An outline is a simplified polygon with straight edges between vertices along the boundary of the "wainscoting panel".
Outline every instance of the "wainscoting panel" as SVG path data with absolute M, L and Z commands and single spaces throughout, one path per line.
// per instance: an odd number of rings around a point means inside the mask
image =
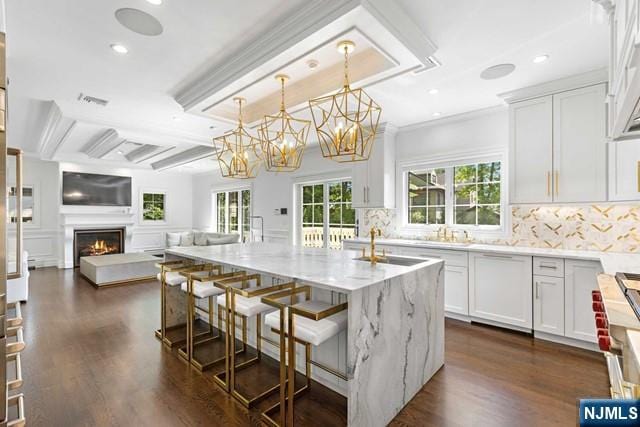
M 27 228 L 23 233 L 23 247 L 28 253 L 28 258 L 35 261 L 36 267 L 41 267 L 56 266 L 58 263 L 57 249 L 59 236 L 56 230 L 31 230 Z M 15 252 L 15 233 L 9 232 L 7 251 L 8 254 Z

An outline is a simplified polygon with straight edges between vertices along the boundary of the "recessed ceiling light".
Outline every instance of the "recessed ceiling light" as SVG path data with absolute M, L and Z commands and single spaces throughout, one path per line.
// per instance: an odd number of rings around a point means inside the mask
M 505 64 L 500 64 L 493 66 L 487 68 L 481 72 L 480 76 L 482 79 L 489 80 L 501 78 L 506 76 L 512 73 L 515 69 L 515 65 L 507 63 Z
M 128 53 L 128 49 L 123 45 L 119 44 L 111 44 L 110 47 L 116 52 L 120 54 L 126 54 Z
M 549 55 L 545 55 L 540 55 L 535 57 L 533 60 L 534 63 L 541 63 L 546 61 L 549 57 Z
M 435 89 L 430 89 L 428 92 L 429 94 L 434 95 L 438 93 L 439 91 L 440 90 L 433 88 Z
M 314 59 L 311 59 L 306 62 L 306 63 L 309 69 L 314 70 L 318 67 L 319 63 L 318 61 Z
M 145 0 L 149 3 L 154 5 L 158 5 L 162 4 L 162 0 Z
M 442 113 L 440 112 L 435 112 L 431 115 L 434 117 L 442 116 L 441 115 Z
M 211 125 L 210 127 L 209 125 L 209 129 L 214 130 L 217 128 L 215 125 Z
M 636 122 L 640 122 L 640 117 L 637 117 L 633 120 Z
M 121 150 L 119 150 L 118 149 L 117 154 L 121 155 L 125 153 Z

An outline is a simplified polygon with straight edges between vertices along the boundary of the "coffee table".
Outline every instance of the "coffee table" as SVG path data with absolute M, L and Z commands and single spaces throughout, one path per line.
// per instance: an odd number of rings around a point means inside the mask
M 80 272 L 83 277 L 96 287 L 101 287 L 125 284 L 155 279 L 158 271 L 156 263 L 161 260 L 157 257 L 146 253 L 125 253 L 121 254 L 117 254 L 94 256 L 89 256 L 80 258 Z

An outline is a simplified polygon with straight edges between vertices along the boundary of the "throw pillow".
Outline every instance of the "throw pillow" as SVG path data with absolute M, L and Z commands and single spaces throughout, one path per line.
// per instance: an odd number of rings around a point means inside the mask
M 236 243 L 239 241 L 239 235 L 237 234 L 229 234 L 227 235 L 220 235 L 220 237 L 213 237 L 209 236 L 207 240 L 208 240 L 208 245 L 218 245 Z
M 190 231 L 189 232 L 185 232 L 180 234 L 180 246 L 193 246 L 194 244 L 194 233 Z
M 203 232 L 195 232 L 194 235 L 194 242 L 196 246 L 206 246 L 207 244 L 207 235 Z
M 179 246 L 180 244 L 181 233 L 170 232 L 166 232 L 166 246 L 168 247 L 172 247 Z

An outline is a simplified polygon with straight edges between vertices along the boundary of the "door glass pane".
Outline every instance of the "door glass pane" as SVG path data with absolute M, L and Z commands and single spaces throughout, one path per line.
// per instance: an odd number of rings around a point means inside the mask
M 252 222 L 250 217 L 251 213 L 251 201 L 250 190 L 244 190 L 241 192 L 242 202 L 242 222 L 243 220 L 242 229 L 242 241 L 245 242 L 251 240 L 251 224 Z
M 239 220 L 238 216 L 239 214 L 238 210 L 239 206 L 238 193 L 239 192 L 235 191 L 233 192 L 229 192 L 229 232 L 238 232 L 238 220 Z
M 220 233 L 226 233 L 226 216 L 225 212 L 226 202 L 226 193 L 217 193 L 217 203 L 216 201 L 217 207 L 217 231 Z

